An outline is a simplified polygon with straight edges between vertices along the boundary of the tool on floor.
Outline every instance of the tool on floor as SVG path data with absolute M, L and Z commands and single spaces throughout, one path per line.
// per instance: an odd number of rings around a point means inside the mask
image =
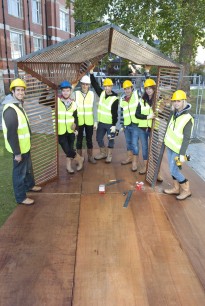
M 127 208 L 133 192 L 133 190 L 129 190 L 125 201 L 123 207 L 126 208 Z
M 182 169 L 182 161 L 181 163 L 180 158 L 181 157 L 177 156 L 175 158 L 176 165 L 177 165 L 179 169 Z M 190 155 L 185 155 L 185 161 L 190 161 L 191 157 Z
M 111 180 L 104 186 L 109 186 L 114 184 L 119 183 L 125 180 L 123 179 L 119 179 L 117 180 Z

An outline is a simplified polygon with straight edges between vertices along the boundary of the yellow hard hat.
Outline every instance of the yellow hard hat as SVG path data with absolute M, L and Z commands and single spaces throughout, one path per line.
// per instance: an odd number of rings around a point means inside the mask
M 146 79 L 146 81 L 144 83 L 144 88 L 154 86 L 156 85 L 156 82 L 152 79 Z
M 112 80 L 110 78 L 106 78 L 103 83 L 103 86 L 112 86 L 113 84 Z
M 26 90 L 26 85 L 24 81 L 22 79 L 18 78 L 16 79 L 15 79 L 11 82 L 10 86 L 10 90 L 11 92 L 13 88 L 16 87 L 24 87 Z
M 123 89 L 130 87 L 134 86 L 133 85 L 131 81 L 129 80 L 125 80 L 123 83 Z
M 182 90 L 178 90 L 174 92 L 172 98 L 171 99 L 172 101 L 185 100 L 187 99 L 186 93 Z

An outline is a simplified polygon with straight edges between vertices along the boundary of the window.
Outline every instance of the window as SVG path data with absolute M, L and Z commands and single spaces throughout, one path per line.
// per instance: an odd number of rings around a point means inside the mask
M 9 14 L 14 16 L 17 17 L 22 18 L 23 16 L 22 1 L 23 0 L 8 0 L 8 12 Z
M 60 11 L 60 29 L 64 31 L 69 32 L 70 28 L 69 27 L 69 15 L 68 13 L 61 10 Z
M 34 51 L 37 51 L 43 48 L 43 42 L 42 38 L 38 37 L 33 37 L 34 49 Z
M 25 54 L 24 43 L 23 33 L 19 32 L 10 31 L 12 32 L 10 32 L 11 50 L 11 57 L 14 59 L 21 57 Z
M 32 0 L 32 18 L 34 23 L 40 24 L 42 23 L 41 8 L 41 0 Z

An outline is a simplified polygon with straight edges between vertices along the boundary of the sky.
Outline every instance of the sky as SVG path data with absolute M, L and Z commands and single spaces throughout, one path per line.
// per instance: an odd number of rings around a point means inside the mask
M 204 64 L 205 62 L 205 47 L 204 49 L 201 45 L 200 47 L 199 45 L 197 55 L 195 61 L 197 63 Z

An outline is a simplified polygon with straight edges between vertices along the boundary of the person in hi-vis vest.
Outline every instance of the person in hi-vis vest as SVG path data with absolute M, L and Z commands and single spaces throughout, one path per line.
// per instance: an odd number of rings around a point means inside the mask
M 147 162 L 148 158 L 149 142 L 149 138 L 151 133 L 152 121 L 156 116 L 155 115 L 153 111 L 153 107 L 154 99 L 156 91 L 156 83 L 153 79 L 149 78 L 145 80 L 144 85 L 144 89 L 145 91 L 143 95 L 138 104 L 136 112 L 136 117 L 138 120 L 139 134 L 139 138 L 141 142 L 142 149 L 143 163 L 143 167 L 140 169 L 139 174 L 145 174 L 146 172 Z M 157 179 L 157 181 L 161 182 L 164 180 L 159 172 Z M 155 125 L 154 129 L 158 130 L 156 129 L 160 128 Z
M 168 124 L 166 133 L 164 139 L 164 143 L 167 149 L 169 169 L 173 179 L 173 187 L 169 189 L 165 189 L 163 193 L 178 195 L 175 197 L 179 200 L 183 200 L 190 196 L 191 196 L 190 186 L 188 181 L 180 170 L 176 162 L 176 157 L 182 163 L 186 161 L 186 153 L 189 143 L 194 123 L 194 119 L 190 113 L 191 105 L 187 101 L 186 93 L 182 90 L 177 90 L 173 95 L 171 99 L 173 104 L 173 113 Z
M 100 153 L 95 156 L 95 160 L 106 159 L 105 163 L 111 163 L 112 159 L 112 151 L 114 147 L 114 138 L 110 135 L 115 135 L 116 131 L 116 126 L 118 119 L 118 107 L 119 101 L 117 93 L 112 91 L 113 83 L 111 79 L 107 78 L 103 81 L 104 90 L 100 87 L 98 83 L 95 79 L 93 72 L 94 67 L 90 71 L 91 83 L 95 90 L 97 95 L 100 97 L 98 107 L 97 113 L 98 117 L 98 125 L 96 134 L 96 138 L 98 145 L 100 149 Z M 107 134 L 108 140 L 108 149 L 107 151 L 104 142 L 104 136 Z
M 12 94 L 6 97 L 2 104 L 4 105 L 2 116 L 2 125 L 5 142 L 5 146 L 8 151 L 13 154 L 13 177 L 12 175 L 14 193 L 16 201 L 19 204 L 30 205 L 34 204 L 34 200 L 28 197 L 26 193 L 29 191 L 38 192 L 42 189 L 40 186 L 36 186 L 34 179 L 30 152 L 31 146 L 31 132 L 29 124 L 29 120 L 26 114 L 25 110 L 23 106 L 26 87 L 25 82 L 21 79 L 17 78 L 12 81 L 10 85 L 10 90 Z
M 84 158 L 78 154 L 74 148 L 75 137 L 78 133 L 76 128 L 78 124 L 77 113 L 77 108 L 76 104 L 74 100 L 70 98 L 72 86 L 71 83 L 66 80 L 60 83 L 61 94 L 58 100 L 58 119 L 57 117 L 58 125 L 58 141 L 67 157 L 66 162 L 66 167 L 68 172 L 72 174 L 74 173 L 72 166 L 72 158 L 77 165 L 77 171 L 80 171 L 83 167 Z
M 93 156 L 93 143 L 92 139 L 93 135 L 94 119 L 94 92 L 90 90 L 89 91 L 91 82 L 90 77 L 86 75 L 85 75 L 80 79 L 81 90 L 77 90 L 74 92 L 75 96 L 75 101 L 77 106 L 78 126 L 78 132 L 76 145 L 77 151 L 78 154 L 82 156 L 82 145 L 84 133 L 85 133 L 87 147 L 88 161 L 93 164 L 96 164 L 96 161 Z

